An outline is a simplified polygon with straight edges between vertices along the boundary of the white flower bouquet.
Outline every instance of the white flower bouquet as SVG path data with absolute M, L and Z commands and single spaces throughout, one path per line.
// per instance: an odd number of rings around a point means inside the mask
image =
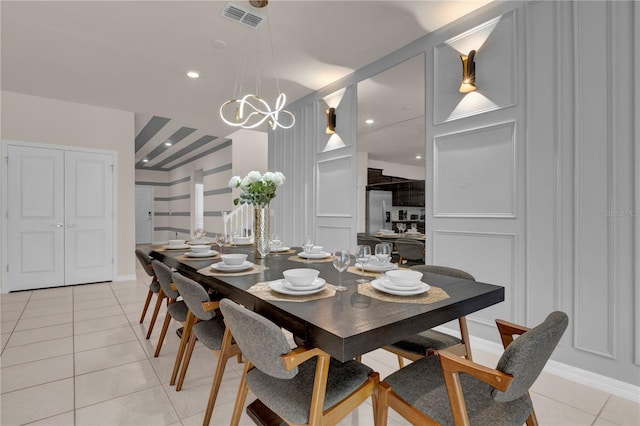
M 276 188 L 283 185 L 286 179 L 284 175 L 280 172 L 266 172 L 263 174 L 257 171 L 251 171 L 243 179 L 238 176 L 233 176 L 229 182 L 229 188 L 240 188 L 242 192 L 238 198 L 234 199 L 234 205 L 243 204 L 252 204 L 257 207 L 265 207 L 269 205 L 270 200 L 276 196 Z

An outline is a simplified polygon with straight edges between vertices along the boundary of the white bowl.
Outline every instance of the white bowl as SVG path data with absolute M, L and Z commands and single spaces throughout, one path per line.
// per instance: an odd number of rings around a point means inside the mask
M 211 249 L 209 245 L 192 245 L 190 248 L 193 253 L 205 253 L 209 251 Z
M 173 239 L 175 240 L 168 240 L 168 245 L 173 246 L 179 246 L 184 245 L 185 241 L 186 240 Z
M 323 246 L 313 246 L 312 250 L 311 248 L 311 253 L 314 254 L 319 254 L 323 252 Z
M 236 243 L 241 244 L 246 244 L 250 243 L 251 239 L 251 237 L 236 237 L 235 240 Z
M 290 284 L 294 286 L 309 286 L 315 281 L 319 274 L 318 270 L 306 268 L 297 268 L 283 271 L 283 275 Z
M 405 270 L 393 270 L 385 272 L 385 277 L 393 283 L 398 286 L 413 286 L 422 279 L 423 273 L 417 271 Z
M 221 255 L 221 258 L 223 262 L 227 265 L 239 265 L 243 264 L 246 260 L 248 254 L 244 254 L 236 253 L 234 254 L 225 254 Z

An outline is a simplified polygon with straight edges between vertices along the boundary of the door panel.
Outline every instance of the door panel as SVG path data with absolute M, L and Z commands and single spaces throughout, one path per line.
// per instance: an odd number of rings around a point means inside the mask
M 113 228 L 112 207 L 112 155 L 66 151 L 65 156 L 65 220 L 65 265 L 66 285 L 111 280 L 113 273 L 112 238 Z
M 64 189 L 63 182 L 64 154 L 62 150 L 9 146 L 8 151 L 9 158 L 8 167 L 8 213 L 9 217 L 8 236 L 8 281 L 10 291 L 57 286 L 64 285 Z
M 153 240 L 154 225 L 153 224 L 154 197 L 153 186 L 140 185 L 136 185 L 136 190 L 135 194 L 136 198 L 136 244 L 151 244 Z

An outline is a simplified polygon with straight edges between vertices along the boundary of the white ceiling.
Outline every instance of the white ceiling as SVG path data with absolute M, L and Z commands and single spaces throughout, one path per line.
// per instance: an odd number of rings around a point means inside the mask
M 219 105 L 233 96 L 238 67 L 243 57 L 264 55 L 259 64 L 247 62 L 252 71 L 245 78 L 245 87 L 252 90 L 256 79 L 255 68 L 262 69 L 261 96 L 273 103 L 275 88 L 268 37 L 270 27 L 281 90 L 287 94 L 289 103 L 337 80 L 426 34 L 486 4 L 489 0 L 465 1 L 301 1 L 271 0 L 267 9 L 269 24 L 247 32 L 246 27 L 219 16 L 227 1 L 1 1 L 1 86 L 4 90 L 131 111 L 136 112 L 136 135 L 153 115 L 170 118 L 176 129 L 187 126 L 209 135 L 225 137 L 235 130 L 223 124 L 218 115 Z M 198 70 L 202 76 L 195 81 L 186 77 L 186 70 Z M 257 32 L 259 43 L 245 43 L 245 33 L 254 40 Z M 247 1 L 234 1 L 241 7 L 252 9 Z

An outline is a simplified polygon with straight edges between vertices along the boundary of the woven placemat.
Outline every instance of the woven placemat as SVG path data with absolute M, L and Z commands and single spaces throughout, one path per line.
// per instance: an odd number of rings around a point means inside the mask
M 208 260 L 219 259 L 220 255 L 218 254 L 210 256 L 204 257 L 192 257 L 185 255 L 187 254 L 183 254 L 176 257 L 177 260 L 186 260 L 191 261 L 204 260 Z
M 270 268 L 268 268 L 262 265 L 253 264 L 251 268 L 246 270 L 235 272 L 226 272 L 218 271 L 214 269 L 209 266 L 201 269 L 197 271 L 199 273 L 203 275 L 210 276 L 240 276 L 260 273 Z
M 326 258 L 320 259 L 307 259 L 296 255 L 288 258 L 288 260 L 296 262 L 305 263 L 323 263 L 332 262 L 333 260 L 333 256 L 330 256 Z
M 288 250 L 276 252 L 272 251 L 270 251 L 269 255 L 286 255 L 294 253 L 296 253 L 296 251 L 292 249 L 288 249 Z
M 269 286 L 269 282 L 261 282 L 254 285 L 247 290 L 250 293 L 263 300 L 299 302 L 304 302 L 326 298 L 334 296 L 336 291 L 334 285 L 327 283 L 323 290 L 315 294 L 298 296 L 279 293 L 273 290 Z
M 393 295 L 379 291 L 373 288 L 370 283 L 358 284 L 358 293 L 383 301 L 390 302 L 424 304 L 428 304 L 447 299 L 450 297 L 443 289 L 437 287 L 431 286 L 427 292 L 413 296 L 401 296 Z

